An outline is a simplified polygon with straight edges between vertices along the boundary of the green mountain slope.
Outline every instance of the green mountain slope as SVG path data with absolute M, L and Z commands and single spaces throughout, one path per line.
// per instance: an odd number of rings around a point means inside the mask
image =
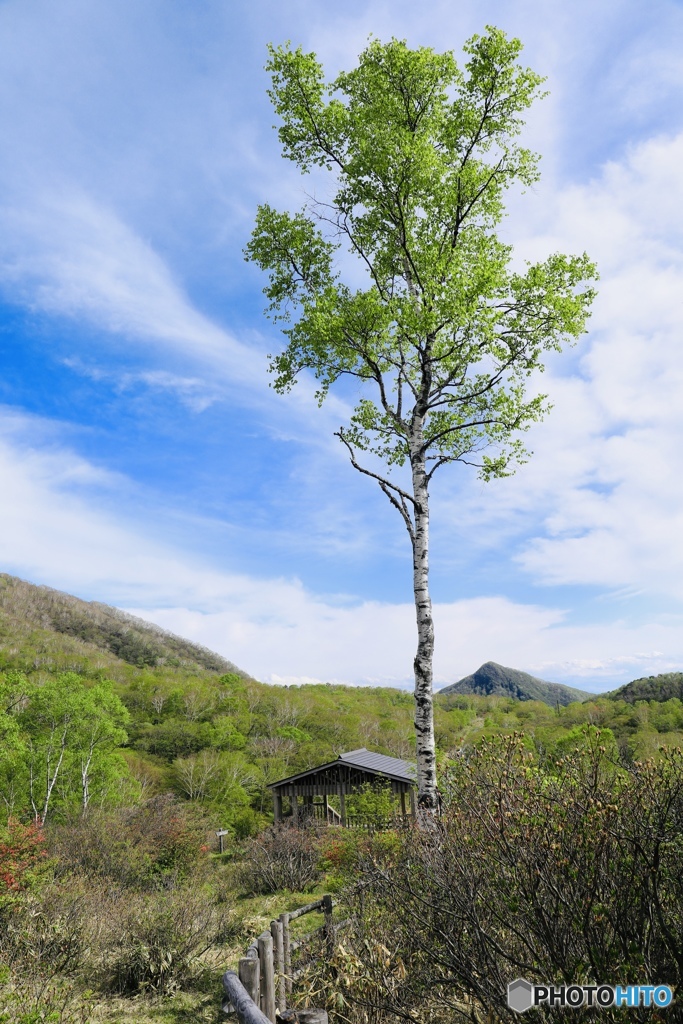
M 208 649 L 167 632 L 158 627 L 105 604 L 84 601 L 65 593 L 43 586 L 38 586 L 0 572 L 0 645 L 4 636 L 20 643 L 30 638 L 41 646 L 45 664 L 50 665 L 52 655 L 59 661 L 65 653 L 67 661 L 80 658 L 87 662 L 95 656 L 95 651 L 112 655 L 117 659 L 139 668 L 163 666 L 188 670 L 247 675 L 230 662 Z
M 646 677 L 637 679 L 605 695 L 608 699 L 624 701 L 631 704 L 641 700 L 663 702 L 673 699 L 683 699 L 683 672 L 675 672 Z
M 494 662 L 486 662 L 477 671 L 453 684 L 447 686 L 438 691 L 441 695 L 452 694 L 511 697 L 519 701 L 537 700 L 553 706 L 559 705 L 565 706 L 575 701 L 583 701 L 596 695 L 561 684 L 544 681 L 522 671 L 502 666 Z

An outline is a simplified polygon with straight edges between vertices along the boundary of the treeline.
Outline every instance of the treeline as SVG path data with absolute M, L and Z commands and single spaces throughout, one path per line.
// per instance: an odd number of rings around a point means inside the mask
M 169 792 L 210 809 L 219 823 L 241 836 L 252 834 L 270 820 L 269 783 L 335 757 L 341 752 L 362 746 L 409 760 L 413 755 L 413 698 L 408 692 L 384 688 L 354 688 L 337 685 L 269 686 L 235 673 L 195 674 L 171 668 L 96 667 L 91 662 L 76 672 L 47 672 L 42 664 L 30 674 L 12 669 L 0 674 L 0 731 L 0 799 L 6 815 L 62 819 L 91 805 L 110 806 Z M 436 699 L 436 737 L 441 760 L 495 737 L 523 732 L 527 748 L 549 759 L 583 746 L 587 726 L 600 727 L 607 742 L 625 763 L 683 743 L 683 703 L 677 698 L 630 703 L 603 698 L 556 708 L 534 701 L 519 702 L 511 698 L 446 695 Z

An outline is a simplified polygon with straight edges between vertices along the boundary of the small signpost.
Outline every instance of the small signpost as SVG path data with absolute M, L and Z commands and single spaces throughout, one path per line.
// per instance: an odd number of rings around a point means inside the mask
M 219 842 L 219 853 L 223 854 L 224 850 L 224 846 L 223 837 L 230 834 L 230 830 L 224 829 L 220 829 L 222 830 L 217 830 L 215 834 L 217 835 Z

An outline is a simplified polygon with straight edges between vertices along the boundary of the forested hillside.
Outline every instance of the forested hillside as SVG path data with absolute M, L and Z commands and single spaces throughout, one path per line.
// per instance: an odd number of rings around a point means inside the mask
M 683 699 L 683 672 L 674 672 L 640 678 L 629 683 L 608 695 L 611 699 L 625 701 L 632 704 L 638 701 L 661 701 L 674 699 Z
M 21 664 L 25 672 L 41 668 L 77 671 L 92 668 L 96 650 L 103 659 L 101 666 L 115 672 L 118 660 L 137 667 L 164 667 L 198 671 L 245 673 L 214 652 L 176 636 L 118 609 L 96 602 L 87 602 L 68 594 L 43 586 L 38 586 L 0 572 L 0 656 L 12 659 L 12 665 Z
M 125 1002 L 144 993 L 168 996 L 182 987 L 195 1019 L 212 1021 L 220 968 L 273 916 L 273 898 L 294 907 L 310 885 L 342 886 L 354 878 L 357 843 L 352 834 L 309 837 L 290 829 L 288 841 L 266 828 L 272 820 L 268 783 L 361 746 L 407 759 L 413 752 L 413 696 L 402 690 L 334 685 L 274 686 L 261 683 L 212 653 L 115 610 L 2 576 L 0 584 L 0 915 L 8 923 L 0 942 L 0 965 L 12 982 L 0 990 L 0 1021 L 17 1019 L 18 1007 L 31 1007 L 30 1022 L 69 1005 L 56 1019 L 68 1024 L 89 1020 L 175 1022 L 168 1000 L 158 1017 L 153 1003 Z M 436 696 L 435 716 L 440 775 L 446 802 L 452 799 L 452 773 L 478 761 L 473 751 L 516 749 L 550 779 L 557 765 L 596 752 L 611 765 L 631 766 L 651 754 L 659 765 L 661 748 L 683 746 L 683 701 L 670 695 L 673 677 L 662 677 L 643 688 L 562 705 L 496 694 L 445 692 Z M 215 828 L 228 828 L 228 851 L 223 858 L 213 853 Z M 382 793 L 348 797 L 369 804 L 359 808 L 379 813 Z M 87 1015 L 93 977 L 99 994 L 97 1016 Z
M 413 695 L 396 689 L 316 685 L 281 687 L 259 683 L 219 656 L 115 610 L 4 576 L 0 579 L 0 664 L 4 702 L 2 707 L 3 751 L 0 755 L 0 796 L 7 811 L 28 819 L 37 813 L 59 820 L 94 801 L 98 805 L 115 804 L 169 791 L 212 812 L 217 822 L 245 836 L 267 822 L 271 807 L 268 784 L 276 779 L 333 758 L 343 751 L 362 746 L 406 759 L 413 751 Z M 586 726 L 602 727 L 626 757 L 639 757 L 683 740 L 683 706 L 680 699 L 656 700 L 657 681 L 648 681 L 648 701 L 638 702 L 602 697 L 555 707 L 538 700 L 446 692 L 436 696 L 436 739 L 441 758 L 495 735 L 523 731 L 527 745 L 550 755 L 581 743 Z

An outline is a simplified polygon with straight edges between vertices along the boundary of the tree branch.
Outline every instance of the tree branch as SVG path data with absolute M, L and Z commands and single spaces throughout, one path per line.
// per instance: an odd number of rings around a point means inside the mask
M 413 544 L 415 539 L 414 527 L 410 514 L 408 503 L 415 507 L 416 503 L 414 498 L 408 493 L 389 480 L 360 465 L 357 461 L 352 444 L 344 434 L 343 428 L 334 433 L 347 448 L 352 466 L 361 473 L 377 481 L 381 489 L 399 513 L 403 519 Z

